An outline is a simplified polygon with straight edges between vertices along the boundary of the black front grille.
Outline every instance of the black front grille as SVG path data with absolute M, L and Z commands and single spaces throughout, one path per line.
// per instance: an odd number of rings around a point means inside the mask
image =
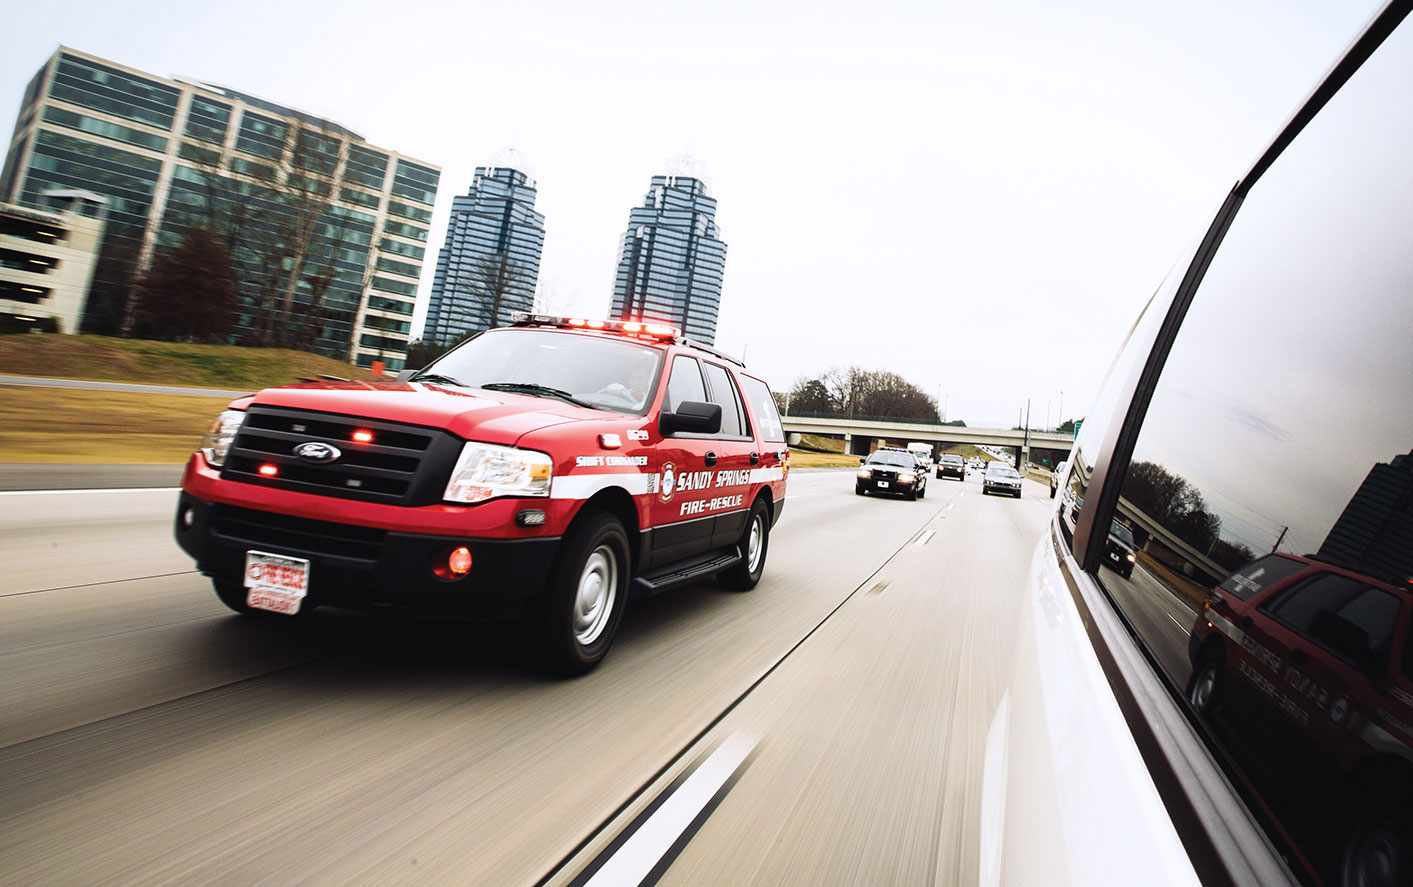
M 275 552 L 328 555 L 367 561 L 377 561 L 381 554 L 387 531 L 382 529 L 337 523 L 219 504 L 213 507 L 211 528 L 216 535 L 244 547 L 268 548 Z
M 221 474 L 225 478 L 329 496 L 400 505 L 421 505 L 439 501 L 462 442 L 440 429 L 295 409 L 252 406 L 233 444 Z M 335 446 L 341 454 L 331 462 L 315 463 L 294 455 L 299 444 L 318 442 Z M 357 441 L 355 433 L 368 433 L 372 440 Z
M 896 479 L 897 475 L 897 471 L 891 471 L 875 469 L 872 472 L 872 480 L 883 480 L 888 481 Z

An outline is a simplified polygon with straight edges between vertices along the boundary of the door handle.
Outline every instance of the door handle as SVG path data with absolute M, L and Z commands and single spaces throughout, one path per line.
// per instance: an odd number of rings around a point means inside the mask
M 750 455 L 750 464 L 754 466 L 759 464 L 761 460 L 761 455 L 757 452 L 752 452 Z
M 717 454 L 713 452 L 707 452 L 704 459 L 706 467 L 713 467 L 717 464 L 718 460 Z

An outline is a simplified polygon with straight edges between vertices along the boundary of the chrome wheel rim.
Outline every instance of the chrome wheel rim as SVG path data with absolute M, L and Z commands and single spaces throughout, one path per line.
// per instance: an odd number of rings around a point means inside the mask
M 1400 852 L 1397 839 L 1388 828 L 1376 827 L 1357 837 L 1347 851 L 1344 866 L 1343 883 L 1363 887 L 1380 887 L 1396 884 Z
M 763 516 L 758 515 L 753 518 L 748 542 L 747 555 L 748 572 L 754 574 L 759 567 L 763 551 L 763 539 L 764 535 Z
M 1205 710 L 1209 705 L 1212 697 L 1215 684 L 1216 674 L 1215 668 L 1209 666 L 1199 675 L 1198 679 L 1194 685 L 1191 700 L 1192 705 L 1200 711 Z
M 607 623 L 617 595 L 618 567 L 616 554 L 608 544 L 601 544 L 587 558 L 579 580 L 576 592 L 572 617 L 575 640 L 581 645 L 590 645 L 600 637 Z

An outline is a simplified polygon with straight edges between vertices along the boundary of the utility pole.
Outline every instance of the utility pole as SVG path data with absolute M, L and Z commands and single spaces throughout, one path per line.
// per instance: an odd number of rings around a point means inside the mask
M 1286 526 L 1282 530 L 1276 542 L 1271 551 L 1273 553 L 1275 553 L 1279 547 L 1290 527 Z

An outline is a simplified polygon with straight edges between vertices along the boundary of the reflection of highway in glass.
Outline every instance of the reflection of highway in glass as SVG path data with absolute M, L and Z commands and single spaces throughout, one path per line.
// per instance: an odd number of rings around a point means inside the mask
M 1176 595 L 1147 571 L 1140 560 L 1135 566 L 1132 577 L 1127 579 L 1107 566 L 1101 567 L 1100 576 L 1104 585 L 1150 647 L 1162 666 L 1180 687 L 1184 687 L 1191 671 L 1188 655 L 1188 641 L 1197 611 L 1184 599 Z

